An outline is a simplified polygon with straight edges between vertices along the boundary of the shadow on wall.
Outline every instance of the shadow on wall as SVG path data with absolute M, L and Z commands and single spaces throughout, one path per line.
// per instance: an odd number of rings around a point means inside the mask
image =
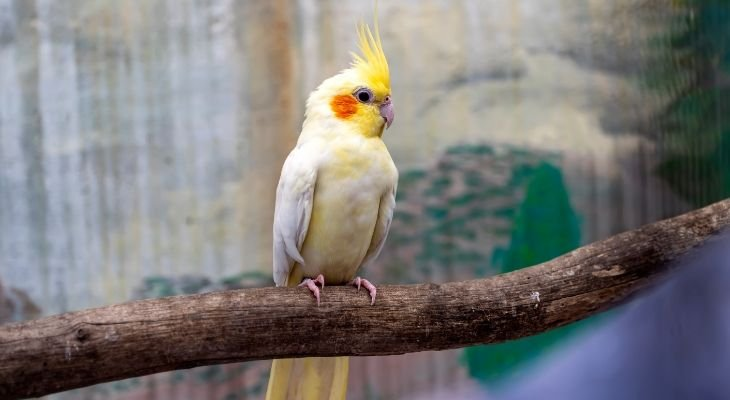
M 41 310 L 30 298 L 26 293 L 18 289 L 10 287 L 5 287 L 0 280 L 0 324 L 20 321 L 37 318 L 41 315 Z

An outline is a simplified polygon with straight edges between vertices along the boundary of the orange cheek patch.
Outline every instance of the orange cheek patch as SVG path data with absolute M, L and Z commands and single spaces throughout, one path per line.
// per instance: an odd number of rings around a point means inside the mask
M 341 119 L 347 119 L 356 113 L 358 105 L 356 99 L 351 95 L 338 95 L 333 97 L 330 103 L 330 107 L 336 116 Z

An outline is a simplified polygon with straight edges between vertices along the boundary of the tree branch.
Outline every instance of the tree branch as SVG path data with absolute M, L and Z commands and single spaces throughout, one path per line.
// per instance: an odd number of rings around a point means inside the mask
M 376 306 L 370 306 L 367 295 L 350 287 L 325 287 L 321 306 L 317 308 L 307 289 L 269 288 L 239 290 L 138 301 L 58 315 L 31 321 L 0 326 L 0 399 L 37 396 L 104 382 L 176 369 L 223 363 L 284 357 L 399 354 L 430 350 L 440 350 L 509 340 L 536 334 L 586 317 L 617 304 L 677 264 L 672 262 L 730 224 L 730 199 L 677 217 L 645 226 L 583 247 L 546 263 L 490 278 L 443 284 L 380 286 Z

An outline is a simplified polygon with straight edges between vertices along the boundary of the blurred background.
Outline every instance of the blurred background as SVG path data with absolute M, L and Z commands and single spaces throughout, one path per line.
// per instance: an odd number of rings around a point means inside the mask
M 283 160 L 296 141 L 307 95 L 324 79 L 348 66 L 359 20 L 373 21 L 372 3 L 360 0 L 147 0 L 0 0 L 0 324 L 141 298 L 274 284 L 271 278 L 271 231 L 275 188 Z M 547 261 L 578 246 L 730 196 L 730 1 L 724 0 L 491 0 L 381 0 L 379 7 L 380 28 L 391 69 L 397 122 L 383 136 L 400 171 L 397 209 L 387 244 L 375 268 L 364 273 L 376 283 L 441 282 L 487 276 Z M 480 398 L 635 398 L 661 398 L 728 398 L 730 387 L 721 374 L 730 370 L 730 306 L 727 252 L 703 260 L 704 278 L 680 275 L 646 297 L 606 314 L 517 342 L 449 351 L 352 360 L 349 399 Z M 59 399 L 259 399 L 264 395 L 270 361 L 182 370 L 105 384 L 52 396 Z

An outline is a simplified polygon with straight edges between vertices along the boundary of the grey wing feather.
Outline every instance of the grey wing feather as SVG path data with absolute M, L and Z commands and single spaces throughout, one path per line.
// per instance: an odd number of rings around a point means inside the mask
M 367 268 L 376 259 L 384 246 L 390 227 L 392 220 L 395 207 L 395 197 L 397 188 L 395 186 L 381 198 L 378 215 L 378 219 L 374 231 L 370 246 L 361 264 L 361 268 Z
M 273 229 L 273 276 L 276 286 L 286 286 L 288 277 L 294 262 L 304 265 L 304 261 L 300 252 L 307 233 L 311 216 L 317 171 L 311 157 L 307 157 L 302 148 L 298 147 L 291 152 L 284 164 L 277 190 Z

